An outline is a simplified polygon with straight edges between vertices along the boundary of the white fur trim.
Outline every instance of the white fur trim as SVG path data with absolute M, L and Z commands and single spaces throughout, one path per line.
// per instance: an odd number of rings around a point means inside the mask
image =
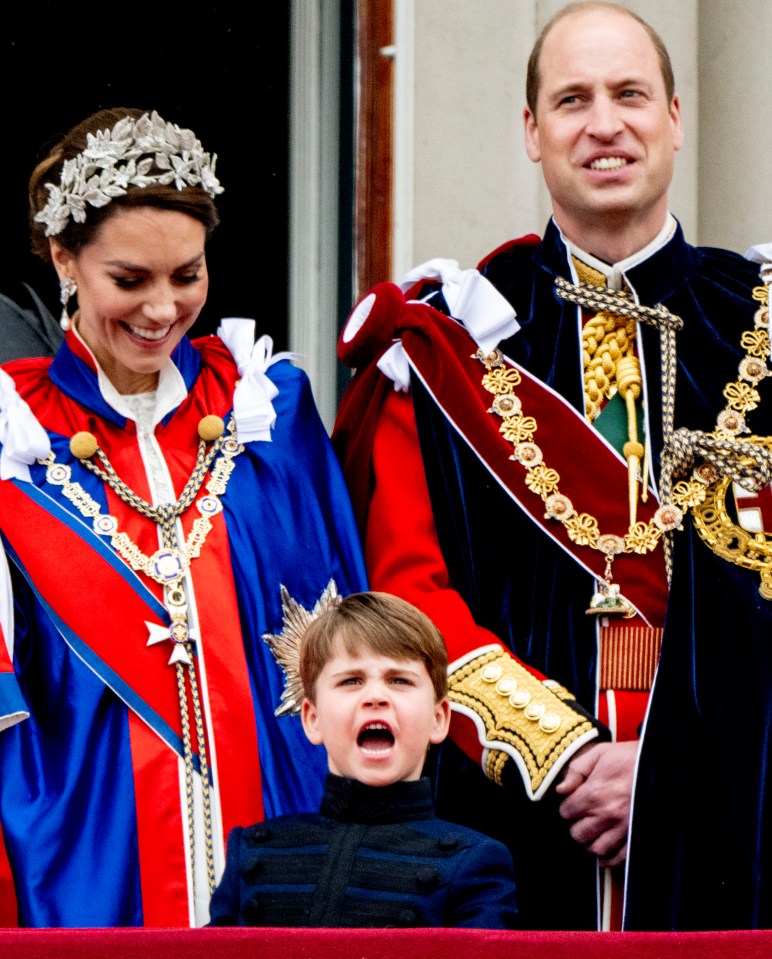
M 371 313 L 376 301 L 376 295 L 371 292 L 362 299 L 353 309 L 343 331 L 342 338 L 343 342 L 347 343 L 351 341 L 361 329 Z

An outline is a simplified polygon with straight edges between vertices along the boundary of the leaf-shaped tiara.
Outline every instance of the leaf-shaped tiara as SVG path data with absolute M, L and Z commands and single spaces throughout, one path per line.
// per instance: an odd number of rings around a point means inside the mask
M 103 207 L 116 197 L 125 195 L 130 186 L 144 188 L 152 184 L 174 185 L 178 190 L 198 186 L 212 198 L 224 191 L 215 174 L 216 157 L 204 151 L 193 131 L 165 121 L 154 111 L 138 118 L 124 117 L 112 128 L 87 135 L 86 150 L 63 163 L 59 186 L 52 183 L 44 184 L 50 193 L 45 207 L 35 215 L 35 221 L 44 223 L 46 236 L 55 236 L 65 229 L 70 218 L 79 224 L 86 221 L 86 206 Z

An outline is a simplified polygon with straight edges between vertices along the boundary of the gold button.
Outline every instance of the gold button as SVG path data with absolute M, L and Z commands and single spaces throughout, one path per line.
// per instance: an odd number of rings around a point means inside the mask
M 539 726 L 542 731 L 549 734 L 556 732 L 561 725 L 561 721 L 560 717 L 553 713 L 545 713 L 539 721 Z
M 532 702 L 525 709 L 524 714 L 529 720 L 536 721 L 543 717 L 546 712 L 546 707 L 543 703 L 537 702 Z
M 488 683 L 495 683 L 502 677 L 503 671 L 502 667 L 495 663 L 491 663 L 484 666 L 481 671 L 481 678 Z
M 517 689 L 517 683 L 513 678 L 507 677 L 502 677 L 496 686 L 496 691 L 503 696 L 509 696 Z
M 512 706 L 517 709 L 524 709 L 529 703 L 531 699 L 531 694 L 525 690 L 519 690 L 510 696 L 509 701 Z

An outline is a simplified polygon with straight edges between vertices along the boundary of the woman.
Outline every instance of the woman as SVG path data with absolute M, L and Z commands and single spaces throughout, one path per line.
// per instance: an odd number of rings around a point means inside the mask
M 317 807 L 325 760 L 308 746 L 297 718 L 290 715 L 281 670 L 265 640 L 302 621 L 319 601 L 366 585 L 347 496 L 304 375 L 272 352 L 267 337 L 255 344 L 252 321 L 224 320 L 219 335 L 192 342 L 186 338 L 208 294 L 205 241 L 217 223 L 215 162 L 191 132 L 137 110 L 100 111 L 69 132 L 34 172 L 29 186 L 34 250 L 52 262 L 61 283 L 66 339 L 54 360 L 19 360 L 0 370 L 0 521 L 11 574 L 0 605 L 0 810 L 23 926 L 186 925 L 207 922 L 209 896 L 224 866 L 224 838 L 236 823 Z

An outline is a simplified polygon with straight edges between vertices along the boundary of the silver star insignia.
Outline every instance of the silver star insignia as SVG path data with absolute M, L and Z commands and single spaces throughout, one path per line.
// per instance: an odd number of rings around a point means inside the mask
M 266 642 L 285 675 L 285 685 L 281 697 L 281 704 L 275 711 L 276 716 L 300 714 L 304 693 L 299 671 L 300 645 L 303 636 L 310 623 L 322 613 L 338 604 L 340 597 L 335 582 L 331 579 L 312 610 L 308 610 L 292 598 L 284 585 L 280 587 L 282 600 L 283 620 L 283 630 L 277 634 L 265 633 L 262 638 Z

